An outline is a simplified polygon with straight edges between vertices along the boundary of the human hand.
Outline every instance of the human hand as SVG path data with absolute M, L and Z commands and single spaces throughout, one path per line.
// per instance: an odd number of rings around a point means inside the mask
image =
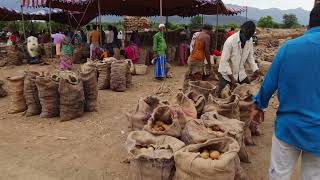
M 264 111 L 259 109 L 254 105 L 250 108 L 250 119 L 251 119 L 253 124 L 256 125 L 258 125 L 262 123 L 263 121 L 264 123 Z

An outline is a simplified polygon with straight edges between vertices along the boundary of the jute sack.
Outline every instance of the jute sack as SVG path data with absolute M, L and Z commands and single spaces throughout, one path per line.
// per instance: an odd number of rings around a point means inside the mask
M 38 94 L 38 90 L 35 81 L 36 81 L 36 77 L 40 75 L 38 72 L 28 71 L 27 70 L 26 75 L 24 81 L 24 96 L 26 100 L 27 108 L 26 116 L 28 117 L 30 116 L 39 115 L 41 112 L 41 106 Z
M 226 88 L 223 88 L 221 92 L 220 97 L 223 99 L 229 98 L 232 94 L 231 89 L 229 84 L 228 84 L 224 87 Z
M 93 63 L 89 62 L 81 66 L 81 77 L 83 82 L 83 86 L 85 99 L 85 111 L 90 112 L 97 111 L 97 102 L 98 94 L 97 70 Z
M 228 137 L 218 138 L 209 140 L 203 143 L 189 145 L 183 148 L 174 154 L 174 158 L 176 166 L 175 180 L 232 180 L 237 179 L 238 174 L 241 168 L 239 159 L 237 153 L 239 152 L 240 148 L 236 140 L 232 138 Z M 200 150 L 207 149 L 214 150 L 218 151 L 222 153 L 218 160 L 204 159 L 200 157 Z
M 61 77 L 59 85 L 60 101 L 60 120 L 62 121 L 66 121 L 74 119 L 79 117 L 83 115 L 84 109 L 84 101 L 85 101 L 83 88 L 83 84 L 81 78 L 76 74 L 70 71 L 64 71 L 62 72 L 61 73 Z
M 218 129 L 220 129 L 227 133 L 225 135 L 233 138 L 237 141 L 240 146 L 240 150 L 238 154 L 241 161 L 246 163 L 250 163 L 249 157 L 244 141 L 244 135 L 245 131 L 244 127 L 244 123 L 238 120 L 234 119 L 230 119 L 221 115 L 220 115 L 216 112 L 209 112 L 201 116 L 201 120 L 202 120 L 205 127 L 214 127 L 216 130 L 218 125 Z M 199 132 L 194 132 L 194 134 L 198 133 Z M 192 128 L 191 130 L 188 132 L 192 132 Z
M 87 59 L 83 58 L 83 56 L 84 46 L 80 45 L 79 45 L 74 48 L 73 57 L 73 63 L 76 64 L 84 63 L 86 60 Z
M 185 114 L 186 122 L 181 122 L 180 121 L 181 128 L 184 128 L 185 124 L 186 123 L 189 121 L 197 118 L 197 110 L 193 101 L 186 96 L 182 93 L 180 92 L 174 97 L 170 103 L 171 105 L 177 107 L 175 108 L 180 108 L 183 112 Z
M 186 122 L 186 119 L 184 115 L 183 111 L 180 110 L 166 105 L 164 105 L 156 108 L 153 113 L 151 118 L 148 120 L 148 124 L 144 126 L 144 130 L 156 135 L 167 135 L 175 137 L 180 137 L 182 129 L 180 123 L 182 124 Z
M 255 144 L 252 138 L 252 134 L 250 128 L 251 123 L 250 112 L 250 108 L 253 104 L 252 98 L 254 97 L 252 96 L 258 92 L 258 87 L 257 89 L 256 85 L 250 85 L 246 84 L 248 85 L 240 85 L 236 87 L 233 93 L 239 96 L 240 97 L 239 100 L 240 116 L 240 120 L 245 123 L 245 126 L 244 141 L 246 145 L 253 145 Z
M 59 86 L 60 77 L 57 71 L 56 73 L 53 73 L 49 76 L 37 76 L 36 79 L 36 84 L 38 91 L 39 98 L 41 106 L 41 112 L 40 117 L 43 118 L 51 118 L 59 116 L 59 113 L 60 99 L 58 90 Z
M 120 92 L 124 92 L 126 90 L 127 84 L 127 77 L 126 79 L 127 73 L 127 64 L 125 61 L 120 60 L 112 62 L 111 67 L 111 72 L 110 85 L 110 89 L 114 91 Z
M 130 60 L 126 60 L 127 64 L 126 77 L 126 88 L 130 88 L 132 85 L 132 78 L 131 67 L 133 67 L 132 61 Z
M 97 63 L 96 65 L 98 72 L 98 88 L 99 90 L 108 89 L 110 88 L 110 79 L 111 67 L 111 63 L 107 62 L 102 62 L 104 63 Z
M 214 97 L 211 95 L 210 95 L 207 103 L 203 110 L 203 113 L 210 112 L 217 112 L 221 115 L 222 115 L 231 119 L 236 119 L 240 120 L 240 112 L 238 104 L 239 102 L 239 97 L 235 95 L 233 95 L 226 99 L 222 99 Z
M 193 91 L 191 91 L 187 93 L 186 96 L 194 102 L 196 110 L 197 110 L 197 116 L 199 119 L 202 114 L 203 109 L 206 103 L 205 98 L 204 96 Z
M 4 97 L 7 96 L 7 92 L 6 91 L 3 87 L 4 83 L 4 81 L 0 80 L 0 97 Z
M 190 81 L 189 83 L 189 87 L 188 92 L 193 91 L 199 94 L 201 94 L 207 99 L 209 95 L 214 93 L 215 87 L 216 89 L 215 85 L 211 84 L 210 82 L 204 81 Z
M 155 108 L 156 108 L 161 104 L 160 99 L 154 96 L 149 96 L 145 98 L 140 98 L 138 102 L 137 106 L 134 112 L 130 114 L 127 114 L 127 117 L 129 121 L 129 129 L 132 130 L 142 130 L 143 128 L 147 123 L 149 118 L 151 118 L 153 112 Z
M 262 74 L 265 75 L 266 75 L 271 65 L 271 62 L 265 61 L 261 61 L 259 64 L 259 68 Z
M 134 131 L 128 134 L 126 144 L 130 161 L 129 173 L 130 175 L 130 180 L 172 180 L 174 175 L 175 165 L 173 158 L 174 153 L 186 145 L 183 142 L 173 137 L 164 135 L 158 136 L 153 135 L 145 131 Z M 152 150 L 146 150 L 147 147 Z
M 20 76 L 9 77 L 7 78 L 8 82 L 8 92 L 11 100 L 10 105 L 9 114 L 20 113 L 18 112 L 23 112 L 27 109 L 26 100 L 25 100 L 23 92 L 24 88 L 24 81 L 25 75 L 18 75 Z

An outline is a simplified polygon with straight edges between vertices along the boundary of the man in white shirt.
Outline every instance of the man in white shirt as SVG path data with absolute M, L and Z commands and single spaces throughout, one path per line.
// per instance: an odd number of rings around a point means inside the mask
M 114 34 L 113 29 L 111 25 L 110 26 L 109 24 L 108 29 L 106 33 L 106 38 L 107 50 L 110 52 L 108 53 L 113 53 L 113 48 Z
M 251 21 L 247 21 L 241 26 L 241 30 L 228 38 L 225 43 L 223 49 L 221 59 L 218 70 L 221 75 L 218 88 L 217 95 L 220 96 L 222 91 L 224 87 L 228 84 L 233 88 L 235 87 L 236 83 L 241 83 L 239 84 L 245 83 L 249 84 L 251 82 L 247 76 L 246 71 L 244 66 L 247 62 L 254 73 L 255 78 L 260 74 L 258 66 L 254 59 L 254 54 L 252 37 L 256 29 L 255 24 Z

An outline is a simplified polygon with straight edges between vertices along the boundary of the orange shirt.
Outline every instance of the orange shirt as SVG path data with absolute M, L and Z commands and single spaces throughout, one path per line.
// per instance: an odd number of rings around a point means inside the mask
M 194 48 L 193 49 L 191 53 L 189 58 L 194 61 L 204 61 L 205 57 L 205 54 L 204 49 L 201 44 L 199 40 L 195 40 Z
M 94 30 L 90 33 L 91 39 L 91 43 L 98 44 L 99 42 L 100 33 L 98 31 Z

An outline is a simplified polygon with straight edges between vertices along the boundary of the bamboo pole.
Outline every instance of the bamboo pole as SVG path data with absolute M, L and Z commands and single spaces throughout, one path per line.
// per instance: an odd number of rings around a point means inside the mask
M 53 58 L 52 50 L 53 48 L 52 40 L 51 36 L 52 32 L 51 20 L 51 16 L 52 12 L 51 3 L 53 1 L 50 0 L 49 5 L 49 28 L 50 42 L 50 58 Z
M 162 0 L 160 0 L 160 22 L 162 25 L 163 21 L 163 4 Z
M 21 10 L 22 20 L 22 24 L 23 32 L 24 40 L 26 43 L 26 34 L 25 27 L 24 16 L 23 7 L 21 4 Z
M 101 48 L 103 43 L 102 40 L 102 35 L 103 31 L 101 21 L 101 13 L 100 0 L 98 0 L 98 10 L 99 16 L 97 17 L 99 17 L 98 21 L 99 19 L 99 23 L 100 35 L 100 39 L 99 37 L 100 41 L 100 46 Z
M 217 10 L 216 14 L 217 12 L 216 17 L 216 37 L 215 48 L 217 51 L 218 47 L 218 31 L 219 19 L 219 15 L 218 17 L 219 13 L 219 6 L 217 3 Z

